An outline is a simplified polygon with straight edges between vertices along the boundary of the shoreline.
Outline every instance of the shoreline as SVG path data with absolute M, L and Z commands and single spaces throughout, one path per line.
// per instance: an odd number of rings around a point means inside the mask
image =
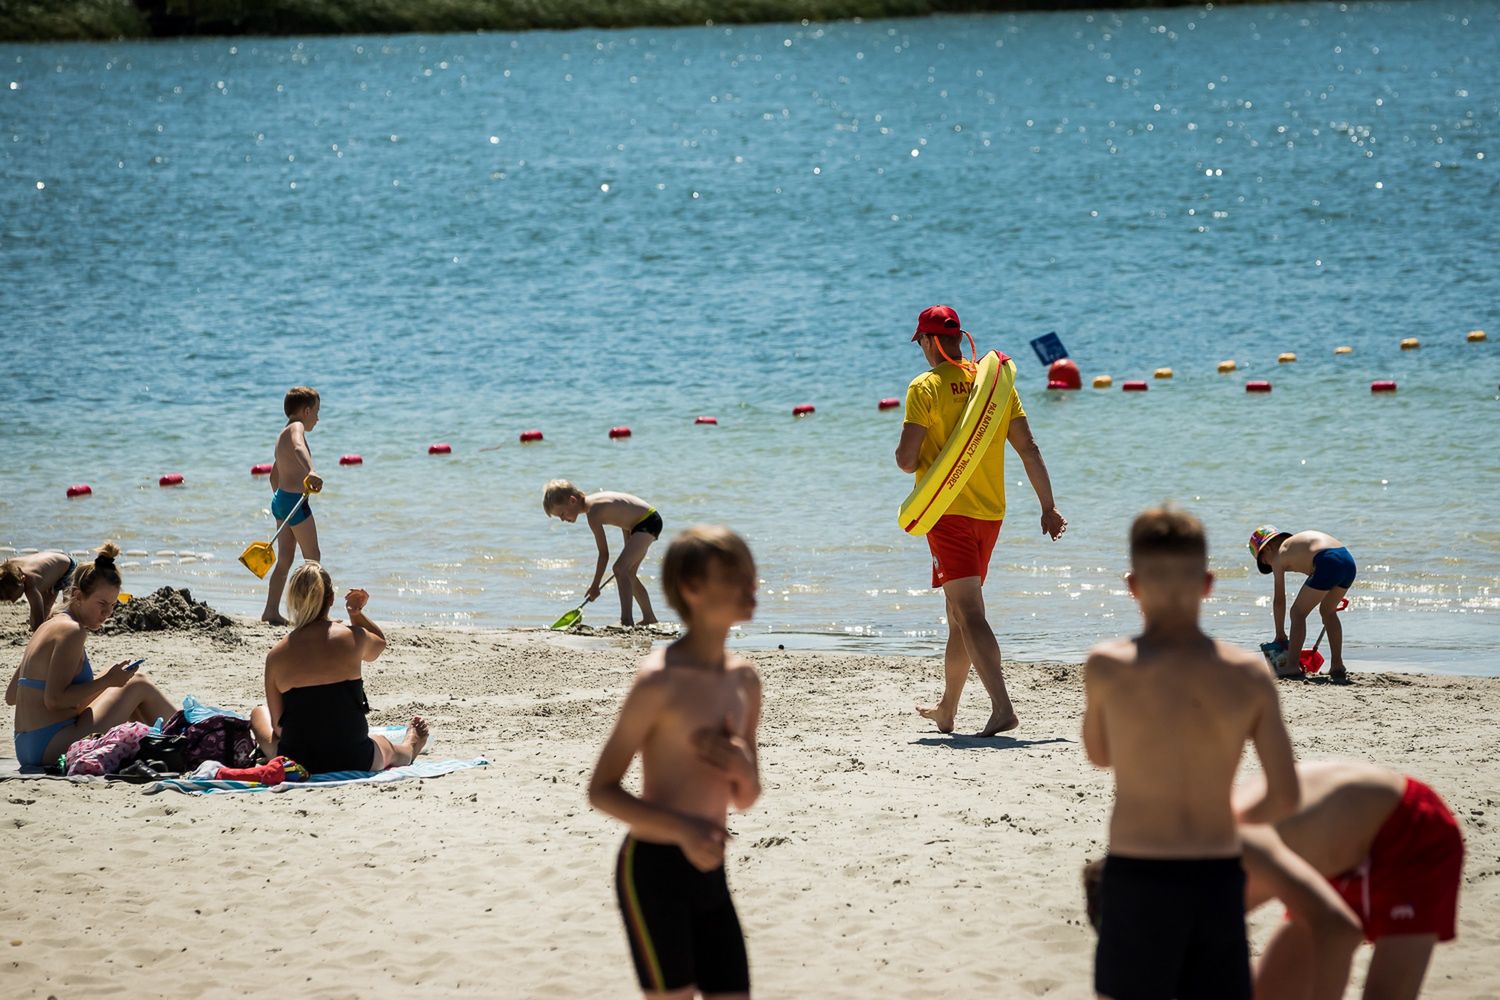
M 154 995 L 169 981 L 184 995 L 292 991 L 301 996 L 383 995 L 416 987 L 426 996 L 469 995 L 501 980 L 513 995 L 619 996 L 635 985 L 609 874 L 624 831 L 586 803 L 586 780 L 646 642 L 634 639 L 435 626 L 391 626 L 388 653 L 364 671 L 375 724 L 396 724 L 420 712 L 434 728 L 428 760 L 485 756 L 491 765 L 433 780 L 260 795 L 145 795 L 137 786 L 53 781 L 4 782 L 0 819 L 15 828 L 14 876 L 0 888 L 0 909 L 18 914 L 6 954 L 18 997 L 126 990 Z M 1080 744 L 1081 668 L 1071 663 L 1012 664 L 1006 675 L 1023 724 L 1007 737 L 980 740 L 961 733 L 984 722 L 983 694 L 972 680 L 959 717 L 960 735 L 941 736 L 912 711 L 941 684 L 936 660 L 769 650 L 753 655 L 766 689 L 761 743 L 764 796 L 752 811 L 730 816 L 729 877 L 746 931 L 756 991 L 765 996 L 931 997 L 933 990 L 985 989 L 1005 995 L 1083 996 L 1090 981 L 1094 937 L 1085 922 L 1078 870 L 1105 845 L 1112 776 L 1087 764 Z M 1458 941 L 1436 948 L 1423 997 L 1480 996 L 1500 958 L 1500 850 L 1491 719 L 1500 708 L 1500 679 L 1374 674 L 1354 686 L 1289 685 L 1279 689 L 1299 758 L 1365 758 L 1430 782 L 1464 826 L 1467 854 Z M 88 643 L 96 665 L 135 654 L 175 700 L 188 693 L 237 710 L 259 700 L 262 656 L 281 630 L 237 620 L 222 630 L 101 634 Z M 25 639 L 23 614 L 0 608 L 0 639 L 14 665 Z M 215 877 L 162 885 L 159 872 L 210 858 Z M 1280 907 L 1264 906 L 1249 921 L 1257 951 L 1281 919 Z M 120 940 L 119 914 L 150 916 L 151 933 Z M 246 933 L 245 913 L 268 915 L 279 933 Z M 202 980 L 201 951 L 188 942 L 211 942 L 214 978 Z M 1360 983 L 1371 950 L 1360 949 L 1353 982 Z M 7 711 L 0 752 L 11 757 Z
M 0 0 L 0 42 L 38 43 L 42 42 L 409 34 L 498 33 L 658 27 L 706 27 L 779 23 L 821 23 L 988 13 L 1062 13 L 1211 6 L 1193 0 L 1116 0 L 1112 3 L 1071 0 L 752 0 L 737 6 L 718 0 L 643 0 L 632 6 L 603 0 L 574 0 L 570 5 L 540 6 L 515 0 L 439 0 L 429 3 L 383 2 L 356 4 L 341 0 L 279 0 L 254 5 L 200 0 L 193 15 L 167 13 L 174 5 L 164 0 L 67 0 L 50 6 L 18 0 Z M 1212 6 L 1266 4 L 1272 0 L 1220 0 Z

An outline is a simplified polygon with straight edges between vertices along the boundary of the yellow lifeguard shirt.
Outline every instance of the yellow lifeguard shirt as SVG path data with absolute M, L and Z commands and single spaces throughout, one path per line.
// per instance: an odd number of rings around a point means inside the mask
M 973 383 L 973 374 L 958 365 L 945 362 L 914 378 L 907 389 L 904 421 L 926 426 L 928 431 L 919 451 L 916 479 L 920 481 L 945 445 L 954 428 L 960 423 Z M 1004 463 L 1006 449 L 1004 439 L 999 439 L 992 444 L 958 496 L 945 513 L 985 520 L 1003 520 L 1006 512 Z M 1026 416 L 1014 387 L 1009 398 L 1008 421 Z

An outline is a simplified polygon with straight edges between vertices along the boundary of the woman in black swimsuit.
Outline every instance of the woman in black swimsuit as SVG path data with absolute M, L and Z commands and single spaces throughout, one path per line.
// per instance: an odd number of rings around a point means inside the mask
M 287 598 L 292 631 L 267 654 L 265 675 L 266 705 L 256 707 L 251 716 L 251 725 L 267 759 L 283 754 L 315 773 L 339 771 L 377 771 L 411 763 L 428 740 L 428 726 L 420 716 L 412 717 L 404 739 L 398 743 L 369 734 L 366 716 L 369 710 L 362 682 L 362 662 L 373 662 L 387 647 L 382 630 L 363 613 L 369 594 L 360 588 L 351 590 L 344 596 L 349 625 L 327 618 L 335 596 L 329 575 L 317 562 L 304 562 L 291 576 Z

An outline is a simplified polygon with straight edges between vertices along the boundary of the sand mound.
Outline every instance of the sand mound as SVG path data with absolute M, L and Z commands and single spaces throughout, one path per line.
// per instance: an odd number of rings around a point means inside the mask
M 117 609 L 101 630 L 105 634 L 154 631 L 206 630 L 218 631 L 232 628 L 231 620 L 202 601 L 194 601 L 188 590 L 163 587 L 146 597 L 135 597 Z

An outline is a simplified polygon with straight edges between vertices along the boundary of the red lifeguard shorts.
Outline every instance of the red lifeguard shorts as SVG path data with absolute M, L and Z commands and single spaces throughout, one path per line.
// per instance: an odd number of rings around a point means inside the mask
M 1371 845 L 1369 857 L 1360 868 L 1328 880 L 1361 919 L 1366 939 L 1373 942 L 1385 936 L 1435 934 L 1441 942 L 1455 938 L 1456 914 L 1464 851 L 1462 835 L 1454 816 L 1437 793 L 1423 783 L 1408 777 L 1403 799 L 1379 829 Z
M 932 587 L 937 588 L 950 581 L 978 575 L 982 584 L 987 576 L 988 565 L 1003 522 L 977 519 L 962 515 L 942 515 L 926 536 L 933 559 L 932 570 Z

